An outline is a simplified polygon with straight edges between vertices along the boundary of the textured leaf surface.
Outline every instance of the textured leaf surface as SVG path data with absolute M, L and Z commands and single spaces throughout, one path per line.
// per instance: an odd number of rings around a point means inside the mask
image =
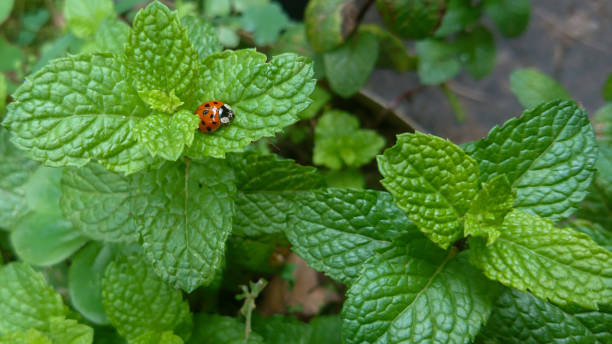
M 146 152 L 138 143 L 133 135 L 133 128 L 136 122 L 150 112 L 124 77 L 121 64 L 114 57 L 107 55 L 80 55 L 55 60 L 34 74 L 21 85 L 14 94 L 15 101 L 8 106 L 8 112 L 3 123 L 14 133 L 13 142 L 20 148 L 27 151 L 30 156 L 50 166 L 82 166 L 92 159 L 96 159 L 113 170 L 127 173 L 137 171 L 148 165 Z
M 480 182 L 486 182 L 501 174 L 505 174 L 513 188 L 517 190 L 517 196 L 514 206 L 519 209 L 539 215 L 555 221 L 569 217 L 577 206 L 585 197 L 593 175 L 594 165 L 598 154 L 592 127 L 585 111 L 572 102 L 566 101 L 554 101 L 526 111 L 520 117 L 509 120 L 501 127 L 496 127 L 491 130 L 487 138 L 480 140 L 473 146 L 470 155 L 478 161 L 481 173 Z
M 114 252 L 110 246 L 104 246 L 93 241 L 75 255 L 71 262 L 68 274 L 69 294 L 72 306 L 87 319 L 92 322 L 99 325 L 105 325 L 109 323 L 102 304 L 102 281 L 105 269 L 114 257 Z
M 266 56 L 253 50 L 245 50 L 227 51 L 210 55 L 203 61 L 203 67 L 199 79 L 201 93 L 198 98 L 200 102 L 218 100 L 231 105 L 236 117 L 229 126 L 225 126 L 213 133 L 197 133 L 193 144 L 187 151 L 187 155 L 194 158 L 206 156 L 224 157 L 226 152 L 240 151 L 250 143 L 264 137 L 272 136 L 284 127 L 294 123 L 298 120 L 298 114 L 311 103 L 309 96 L 314 89 L 315 81 L 312 77 L 312 64 L 305 58 L 289 53 L 276 56 L 266 63 Z
M 612 148 L 605 145 L 600 145 L 600 156 L 596 164 L 597 170 L 596 177 L 590 187 L 587 195 L 575 215 L 580 218 L 588 220 L 601 225 L 607 230 L 612 232 Z
M 175 94 L 173 90 L 168 94 L 162 91 L 158 90 L 139 90 L 138 93 L 142 100 L 153 110 L 160 111 L 169 114 L 173 114 L 177 108 L 184 104 Z M 149 116 L 139 123 L 139 125 L 151 118 L 151 116 L 155 116 L 158 114 L 154 114 Z M 143 128 L 138 126 L 137 126 L 136 129 Z M 162 123 L 158 123 L 156 124 L 161 125 Z M 163 124 L 167 125 L 167 123 L 163 123 Z
M 258 334 L 254 332 L 250 333 L 248 341 L 245 341 L 245 326 L 243 322 L 235 318 L 213 314 L 197 314 L 194 319 L 194 333 L 188 343 L 199 344 L 215 344 L 219 343 L 230 344 L 264 344 L 263 338 Z
M 266 344 L 283 344 L 287 343 L 296 344 L 310 344 L 311 332 L 311 328 L 306 324 L 294 318 L 280 315 L 275 315 L 267 318 L 259 317 L 253 317 L 253 329 L 263 337 Z
M 568 223 L 569 227 L 575 230 L 588 235 L 599 245 L 607 249 L 607 250 L 612 251 L 612 231 L 610 231 L 600 225 L 596 223 L 592 223 L 584 220 L 577 220 Z
M 421 82 L 427 85 L 436 85 L 444 82 L 452 78 L 458 74 L 461 67 L 459 59 L 457 55 L 457 47 L 447 42 L 430 39 L 428 40 L 420 41 L 416 43 L 416 49 L 419 60 L 417 71 Z
M 612 299 L 612 252 L 600 247 L 586 235 L 567 228 L 555 228 L 551 222 L 521 211 L 513 210 L 506 217 L 500 229 L 501 234 L 494 244 L 486 246 L 482 240 L 474 238 L 470 241 L 471 254 L 469 260 L 490 278 L 522 291 L 529 289 L 534 295 L 561 305 L 565 305 L 572 302 L 588 308 L 596 309 L 598 304 L 610 303 Z
M 292 250 L 306 260 L 311 268 L 325 272 L 329 277 L 348 284 L 358 276 L 363 264 L 377 249 L 390 246 L 393 240 L 404 233 L 416 238 L 422 238 L 421 234 L 405 215 L 393 203 L 393 199 L 388 193 L 370 190 L 325 189 L 320 191 L 297 193 L 294 199 L 295 204 L 286 231 L 288 238 L 293 245 Z
M 77 344 L 89 344 L 93 343 L 94 329 L 86 325 L 80 324 L 75 320 L 71 319 L 67 319 L 60 317 L 54 317 L 49 319 L 49 328 L 48 335 L 54 343 Z
M 232 219 L 234 211 L 233 197 L 236 191 L 233 173 L 222 160 L 209 159 L 201 163 L 191 162 L 167 163 L 159 169 L 135 176 L 134 182 L 138 189 L 139 196 L 133 200 L 133 209 L 136 209 L 136 220 L 145 253 L 154 266 L 157 273 L 166 281 L 189 292 L 201 285 L 209 283 L 214 278 L 215 272 L 222 265 L 225 249 L 225 242 L 232 228 Z
M 512 208 L 516 195 L 511 189 L 510 185 L 505 175 L 499 175 L 487 183 L 482 184 L 482 189 L 475 197 L 468 211 L 465 216 L 465 226 L 464 231 L 465 235 L 483 236 L 487 238 L 487 245 L 491 244 L 499 237 L 500 233 L 498 226 L 502 224 L 505 216 Z
M 125 55 L 128 69 L 135 82 L 135 87 L 139 90 L 160 90 L 168 94 L 173 90 L 182 101 L 190 105 L 195 93 L 199 65 L 197 53 L 188 38 L 187 30 L 181 26 L 178 16 L 160 2 L 156 1 L 150 4 L 143 10 L 138 12 L 133 22 L 132 30 L 128 36 L 128 42 L 125 49 Z
M 444 258 L 444 253 L 434 248 L 418 259 L 408 247 L 398 247 L 371 258 L 368 262 L 361 275 L 349 289 L 342 313 L 343 321 L 342 333 L 345 342 L 350 343 L 468 343 L 473 339 L 489 315 L 495 290 L 494 286 L 462 259 Z
M 67 310 L 62 302 L 61 296 L 48 286 L 41 273 L 34 271 L 27 263 L 15 262 L 6 265 L 0 269 L 0 333 L 4 334 L 15 331 L 23 331 L 33 328 L 44 331 L 49 329 L 48 320 L 51 316 L 66 316 Z
M 191 315 L 188 304 L 183 300 L 181 292 L 173 288 L 156 275 L 152 267 L 143 262 L 144 258 L 141 254 L 118 258 L 108 266 L 104 276 L 102 293 L 103 297 L 103 305 L 110 322 L 124 338 L 134 338 L 149 331 L 171 331 L 175 329 L 191 329 Z
M 64 13 L 68 27 L 74 34 L 80 38 L 86 38 L 95 33 L 98 27 L 103 20 L 114 15 L 114 8 L 112 0 L 66 0 L 64 8 Z
M 377 0 L 377 8 L 385 23 L 393 31 L 404 38 L 413 39 L 421 39 L 431 35 L 438 26 L 442 18 L 441 14 L 445 7 L 445 2 L 437 0 Z
M 153 114 L 140 121 L 135 128 L 135 134 L 142 145 L 154 156 L 159 156 L 167 160 L 175 161 L 181 156 L 185 147 L 192 144 L 200 119 L 199 117 L 185 110 L 182 110 L 170 116 L 163 114 Z
M 516 290 L 506 289 L 497 299 L 487 325 L 483 330 L 483 334 L 509 344 L 564 343 L 587 343 L 600 344 L 609 343 L 612 339 L 612 311 L 609 307 L 603 308 L 599 311 L 590 311 L 575 307 L 571 310 L 565 310 L 539 299 L 528 293 L 523 293 Z
M 22 331 L 12 332 L 0 337 L 0 343 L 3 344 L 53 344 L 53 342 L 44 334 L 34 329 L 30 329 L 26 331 Z
M 130 344 L 183 344 L 184 342 L 181 337 L 174 334 L 170 331 L 165 331 L 160 333 L 153 331 L 149 331 L 145 333 L 131 340 L 130 339 Z
M 335 110 L 328 110 L 319 119 L 315 128 L 315 143 L 313 153 L 313 163 L 320 165 L 324 165 L 329 168 L 338 170 L 345 166 L 358 167 L 371 161 L 380 151 L 385 143 L 384 138 L 375 131 L 359 128 L 359 120 L 354 116 L 346 112 Z
M 394 196 L 396 203 L 419 228 L 428 237 L 441 247 L 446 248 L 453 242 L 462 236 L 463 216 L 470 207 L 470 203 L 477 193 L 478 169 L 477 163 L 463 152 L 459 147 L 441 138 L 416 132 L 418 133 L 398 135 L 396 145 L 384 151 L 384 155 L 378 157 L 379 169 L 384 178 L 381 182 Z
M 309 2 L 305 10 L 304 17 L 304 21 L 306 29 L 306 36 L 311 46 L 317 51 L 328 51 L 333 49 L 343 43 L 346 36 L 352 28 L 344 25 L 345 15 L 349 14 L 356 9 L 354 4 L 350 1 L 344 0 L 314 0 Z M 346 24 L 351 25 L 348 20 Z
M 549 102 L 558 99 L 571 100 L 571 97 L 565 89 L 556 81 L 547 75 L 535 69 L 519 69 L 512 72 L 510 76 L 510 89 L 517 97 L 520 103 L 526 108 L 531 108 L 543 103 Z
M 189 39 L 197 53 L 200 61 L 201 61 L 209 55 L 213 53 L 221 51 L 223 47 L 219 41 L 216 29 L 213 26 L 203 19 L 191 16 L 187 16 L 182 18 L 181 19 L 181 23 L 187 30 Z
M 324 53 L 323 59 L 325 70 L 325 74 L 329 82 L 331 89 L 342 97 L 348 97 L 359 91 L 368 79 L 374 68 L 378 56 L 379 46 L 377 37 L 372 33 L 365 31 L 360 31 L 341 46 L 331 51 Z
M 520 35 L 527 27 L 530 17 L 530 0 L 486 0 L 484 3 L 484 10 L 497 26 L 499 31 L 505 36 L 510 37 L 514 37 Z
M 130 200 L 136 193 L 135 185 L 131 184 L 131 178 L 110 172 L 100 165 L 96 164 L 89 164 L 81 168 L 69 168 L 64 170 L 61 183 L 62 195 L 60 202 L 64 214 L 72 221 L 73 225 L 79 229 L 87 236 L 93 239 L 111 242 L 134 242 L 139 238 L 131 211 Z

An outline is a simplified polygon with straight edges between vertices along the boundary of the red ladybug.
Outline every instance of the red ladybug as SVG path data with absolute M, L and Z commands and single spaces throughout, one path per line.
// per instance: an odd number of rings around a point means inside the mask
M 200 117 L 201 121 L 199 124 L 199 130 L 205 133 L 213 132 L 220 128 L 223 125 L 227 125 L 234 119 L 235 115 L 230 106 L 220 101 L 208 101 L 199 106 L 194 113 Z

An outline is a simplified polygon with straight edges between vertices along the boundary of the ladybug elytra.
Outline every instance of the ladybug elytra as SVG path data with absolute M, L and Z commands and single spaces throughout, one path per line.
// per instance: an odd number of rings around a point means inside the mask
M 194 113 L 200 117 L 199 130 L 205 133 L 213 132 L 220 128 L 223 125 L 229 124 L 235 117 L 234 113 L 230 106 L 220 101 L 208 101 L 199 106 Z

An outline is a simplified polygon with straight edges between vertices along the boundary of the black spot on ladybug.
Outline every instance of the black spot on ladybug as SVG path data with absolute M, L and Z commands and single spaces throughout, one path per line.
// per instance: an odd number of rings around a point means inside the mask
M 204 115 L 208 114 L 209 110 L 205 110 L 203 113 Z
M 205 125 L 207 124 L 203 121 L 201 121 L 202 126 L 203 125 Z
M 207 131 L 209 132 L 213 129 L 211 127 L 206 127 Z
M 212 124 L 216 124 L 216 121 L 212 121 Z
M 215 104 L 219 104 L 219 102 L 217 101 L 212 102 Z
M 207 107 L 210 107 L 210 104 L 207 103 L 203 106 Z
M 211 114 L 210 117 L 212 120 L 214 118 L 214 114 Z

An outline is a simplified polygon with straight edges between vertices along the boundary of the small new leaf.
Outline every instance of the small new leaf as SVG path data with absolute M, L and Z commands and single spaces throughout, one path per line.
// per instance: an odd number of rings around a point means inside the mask
M 93 328 L 86 325 L 80 324 L 75 320 L 61 317 L 52 317 L 49 321 L 49 328 L 48 335 L 54 343 L 77 344 L 90 344 L 93 342 L 94 332 Z
M 441 138 L 416 132 L 415 134 L 402 134 L 397 136 L 397 143 L 378 157 L 379 169 L 384 178 L 381 182 L 394 197 L 397 204 L 426 236 L 443 248 L 447 248 L 453 242 L 463 236 L 463 216 L 468 210 L 472 200 L 478 192 L 477 184 L 479 173 L 476 161 L 463 152 L 459 147 Z
M 30 329 L 26 331 L 21 331 L 11 332 L 4 334 L 0 339 L 0 344 L 54 344 L 51 339 L 41 332 L 35 329 Z
M 169 114 L 173 114 L 177 108 L 184 104 L 175 94 L 173 89 L 168 95 L 165 91 L 158 90 L 141 90 L 137 93 L 145 103 L 148 104 L 151 109 Z
M 469 242 L 470 248 L 470 262 L 481 269 L 489 278 L 522 291 L 529 290 L 535 295 L 561 305 L 566 305 L 572 302 L 590 309 L 597 309 L 598 305 L 609 303 L 612 298 L 612 269 L 612 252 L 600 247 L 588 236 L 567 228 L 557 228 L 549 221 L 518 210 L 514 210 L 506 215 L 504 222 L 499 230 L 501 234 L 492 245 L 487 246 L 481 238 L 471 238 Z
M 489 182 L 483 184 L 481 189 L 474 199 L 470 208 L 465 216 L 464 235 L 482 236 L 487 238 L 487 245 L 492 244 L 501 233 L 498 228 L 503 222 L 505 216 L 511 209 L 516 197 L 505 175 L 498 175 Z
M 190 146 L 193 142 L 200 119 L 198 116 L 185 110 L 182 110 L 170 116 L 163 114 L 153 114 L 140 121 L 134 129 L 138 140 L 149 152 L 153 156 L 159 156 L 167 160 L 175 161 L 181 157 L 186 146 Z

